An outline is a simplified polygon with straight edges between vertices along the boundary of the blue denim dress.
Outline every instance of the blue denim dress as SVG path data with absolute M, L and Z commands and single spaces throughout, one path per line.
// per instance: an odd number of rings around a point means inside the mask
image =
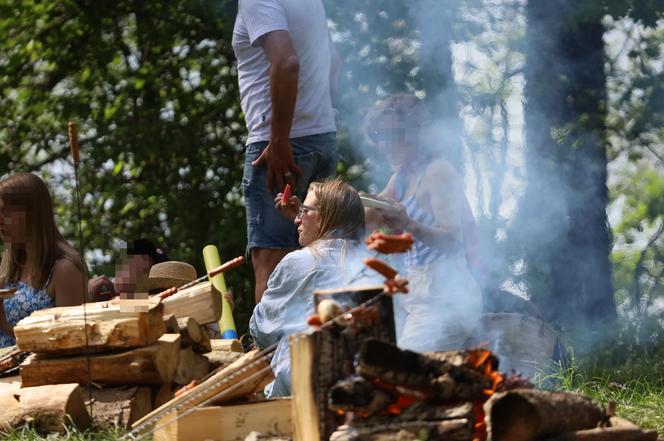
M 11 297 L 3 300 L 4 313 L 8 324 L 13 328 L 19 321 L 28 316 L 35 311 L 56 306 L 55 305 L 54 299 L 50 297 L 46 291 L 52 275 L 52 271 L 42 289 L 38 289 L 31 287 L 28 283 L 24 282 L 12 283 L 8 284 L 3 288 L 17 288 L 16 293 Z M 6 347 L 16 345 L 15 339 L 0 330 L 0 347 Z
M 366 248 L 362 246 L 353 246 L 351 242 L 343 239 L 317 241 L 314 245 L 287 254 L 277 266 L 268 281 L 268 286 L 263 295 L 261 302 L 257 304 L 250 319 L 249 330 L 257 345 L 262 348 L 279 343 L 271 362 L 271 366 L 276 379 L 265 387 L 265 393 L 268 398 L 291 395 L 291 372 L 288 336 L 308 329 L 307 317 L 314 313 L 313 291 L 350 286 L 364 286 L 382 283 L 382 277 L 373 271 L 364 271 L 363 258 L 368 256 Z

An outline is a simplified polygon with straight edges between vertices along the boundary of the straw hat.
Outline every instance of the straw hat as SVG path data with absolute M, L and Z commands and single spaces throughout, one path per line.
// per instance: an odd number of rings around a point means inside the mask
M 186 262 L 176 261 L 168 261 L 156 264 L 151 267 L 149 275 L 145 283 L 147 290 L 166 289 L 173 287 L 179 287 L 196 279 L 196 271 L 194 267 Z

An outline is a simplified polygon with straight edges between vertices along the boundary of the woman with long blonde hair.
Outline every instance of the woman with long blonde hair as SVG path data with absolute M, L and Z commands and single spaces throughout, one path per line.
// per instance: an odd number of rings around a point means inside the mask
M 368 251 L 361 244 L 364 234 L 364 208 L 357 192 L 354 188 L 340 179 L 333 179 L 321 183 L 315 182 L 311 184 L 304 202 L 293 204 L 299 207 L 294 222 L 297 226 L 299 242 L 303 248 L 287 254 L 269 278 L 268 286 L 261 300 L 256 306 L 250 321 L 250 332 L 259 347 L 264 348 L 275 343 L 279 343 L 271 364 L 276 379 L 264 389 L 268 397 L 290 395 L 290 358 L 288 348 L 287 336 L 307 329 L 306 317 L 314 313 L 313 291 L 348 286 L 351 281 L 356 284 L 380 283 L 380 276 L 373 277 L 370 281 L 357 275 L 363 266 L 362 259 Z
M 43 181 L 36 175 L 29 173 L 19 173 L 0 180 L 0 237 L 5 245 L 0 264 L 0 289 L 15 289 L 14 294 L 0 302 L 0 348 L 15 344 L 13 329 L 17 322 L 37 310 L 55 306 L 68 306 L 82 303 L 85 299 L 87 284 L 83 261 L 79 253 L 68 244 L 60 233 L 55 223 L 52 200 L 48 189 Z

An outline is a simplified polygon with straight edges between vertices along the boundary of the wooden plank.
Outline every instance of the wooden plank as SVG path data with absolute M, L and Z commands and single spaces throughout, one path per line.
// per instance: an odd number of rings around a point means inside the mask
M 122 311 L 118 303 L 107 302 L 85 304 L 85 312 L 83 306 L 49 308 L 33 312 L 30 316 L 18 322 L 14 329 L 18 347 L 21 351 L 57 355 L 76 354 L 141 347 L 153 344 L 165 331 L 163 320 L 163 306 L 152 303 L 146 312 L 138 312 Z
M 194 319 L 200 324 L 217 323 L 221 316 L 221 296 L 211 284 L 210 282 L 205 282 L 178 292 L 162 301 L 164 308 L 163 315 L 173 314 L 177 319 L 189 317 Z
M 236 339 L 211 339 L 211 350 L 214 351 L 244 352 L 242 345 L 240 341 Z
M 134 424 L 134 428 L 145 422 L 161 417 L 163 413 L 177 408 L 181 410 L 193 407 L 214 397 L 218 394 L 227 390 L 229 391 L 218 403 L 232 401 L 239 398 L 248 396 L 268 378 L 273 378 L 268 360 L 258 356 L 259 351 L 255 350 L 246 354 L 242 357 L 213 375 L 209 378 L 189 391 L 176 397 Z M 249 377 L 253 376 L 252 380 L 246 381 Z M 266 372 L 259 374 L 259 372 L 267 370 Z
M 92 398 L 92 411 L 93 425 L 96 427 L 110 426 L 114 427 L 127 428 L 134 422 L 149 413 L 152 409 L 151 389 L 143 386 L 135 387 L 123 387 L 105 388 L 89 387 L 89 391 L 86 391 L 86 398 L 91 394 Z M 89 400 L 85 405 L 89 405 Z
M 281 436 L 289 437 L 292 433 L 291 408 L 290 399 L 278 399 L 253 403 L 229 406 L 202 407 L 180 418 L 176 415 L 162 419 L 156 426 L 164 426 L 153 433 L 153 441 L 244 441 L 247 435 L 253 431 L 259 432 L 264 435 Z
M 65 433 L 71 425 L 83 431 L 90 426 L 90 418 L 85 407 L 81 387 L 77 384 L 63 384 L 21 388 L 19 383 L 4 383 L 0 389 L 0 430 L 5 430 L 29 423 L 39 431 L 50 433 L 54 432 Z
M 291 353 L 291 397 L 293 429 L 293 441 L 313 441 L 321 439 L 319 420 L 320 420 L 320 412 L 313 392 L 314 386 L 313 370 L 315 357 L 314 335 L 296 334 L 288 339 Z
M 166 383 L 172 381 L 178 364 L 180 347 L 179 334 L 163 334 L 156 343 L 150 346 L 113 354 L 95 355 L 87 357 L 79 356 L 60 358 L 49 358 L 33 354 L 20 367 L 21 376 L 24 386 L 35 386 L 47 384 L 69 383 L 74 382 L 88 384 L 91 380 L 97 383 L 109 385 L 145 385 Z M 90 375 L 88 375 L 88 359 L 90 366 Z

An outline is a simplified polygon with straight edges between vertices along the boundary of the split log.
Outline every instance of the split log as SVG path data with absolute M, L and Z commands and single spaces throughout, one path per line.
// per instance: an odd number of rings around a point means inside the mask
M 177 318 L 172 314 L 166 314 L 168 315 L 164 315 L 163 319 L 165 326 L 165 332 L 168 333 L 179 333 L 179 327 Z
M 217 290 L 212 286 L 210 282 L 204 282 L 178 292 L 162 301 L 164 308 L 163 314 L 174 314 L 178 319 L 189 317 L 193 318 L 200 324 L 217 323 L 221 316 L 221 296 Z
M 208 353 L 212 351 L 212 347 L 210 335 L 208 331 L 208 327 L 205 325 L 199 325 L 199 328 L 201 335 L 200 341 L 193 344 L 192 349 L 199 354 L 203 354 Z
M 274 379 L 269 362 L 265 357 L 258 357 L 259 351 L 255 350 L 246 354 L 230 365 L 216 373 L 189 391 L 173 399 L 135 423 L 132 427 L 136 427 L 146 422 L 155 420 L 161 417 L 162 413 L 172 410 L 179 406 L 179 410 L 188 409 L 215 397 L 220 394 L 225 394 L 218 399 L 217 403 L 230 402 L 238 398 L 250 395 L 268 379 Z
M 74 382 L 88 384 L 92 381 L 98 383 L 109 385 L 146 385 L 167 383 L 173 380 L 178 363 L 180 347 L 180 336 L 176 334 L 163 334 L 154 345 L 119 353 L 88 356 L 79 356 L 60 358 L 53 358 L 43 357 L 38 354 L 31 355 L 21 366 L 20 372 L 24 386 L 35 386 L 47 384 L 69 383 Z M 88 375 L 88 361 L 90 370 Z
M 191 347 L 193 343 L 198 343 L 201 339 L 201 330 L 199 325 L 196 320 L 190 317 L 186 317 L 177 319 L 178 329 L 181 337 L 181 347 L 184 348 Z
M 154 397 L 152 405 L 152 408 L 155 409 L 160 407 L 169 401 L 173 399 L 175 391 L 180 387 L 172 383 L 165 383 L 160 386 L 154 391 Z
M 273 436 L 281 436 L 288 437 L 292 434 L 291 407 L 290 399 L 279 399 L 231 406 L 203 407 L 195 410 L 180 419 L 178 413 L 165 417 L 157 423 L 157 427 L 163 427 L 154 432 L 153 441 L 228 441 L 243 440 L 252 431 L 256 431 Z
M 217 351 L 236 352 L 243 353 L 244 351 L 242 345 L 240 341 L 236 339 L 211 339 L 211 351 Z
M 527 389 L 516 389 L 511 391 L 494 394 L 484 405 L 485 419 L 488 435 L 488 441 L 525 441 L 552 436 L 565 432 L 569 432 L 594 428 L 607 419 L 604 410 L 593 403 L 590 398 L 579 394 Z
M 80 430 L 87 429 L 90 425 L 90 417 L 85 407 L 81 386 L 77 384 L 63 384 L 20 388 L 20 383 L 4 383 L 0 389 L 0 430 L 6 430 L 30 423 L 38 431 L 48 433 L 56 432 L 65 433 L 68 427 L 73 426 Z
M 242 353 L 238 352 L 220 351 L 216 351 L 214 350 L 202 355 L 208 359 L 210 366 L 210 370 L 213 371 L 223 367 L 227 366 L 232 363 L 243 355 Z
M 173 381 L 174 382 L 180 385 L 188 384 L 193 380 L 200 380 L 208 374 L 209 370 L 209 362 L 207 358 L 202 355 L 195 353 L 191 347 L 188 347 L 180 350 L 179 360 Z
M 34 312 L 29 316 L 18 322 L 14 329 L 18 347 L 21 351 L 57 355 L 77 354 L 98 352 L 116 349 L 124 349 L 148 346 L 154 343 L 165 331 L 163 320 L 163 306 L 152 303 L 146 312 L 122 311 L 117 301 L 91 303 L 81 306 L 48 308 Z
M 126 387 L 104 388 L 89 387 L 89 393 L 92 397 L 92 422 L 95 427 L 114 427 L 127 428 L 134 422 L 149 413 L 152 409 L 151 389 L 147 387 Z M 88 407 L 90 402 L 85 402 Z

